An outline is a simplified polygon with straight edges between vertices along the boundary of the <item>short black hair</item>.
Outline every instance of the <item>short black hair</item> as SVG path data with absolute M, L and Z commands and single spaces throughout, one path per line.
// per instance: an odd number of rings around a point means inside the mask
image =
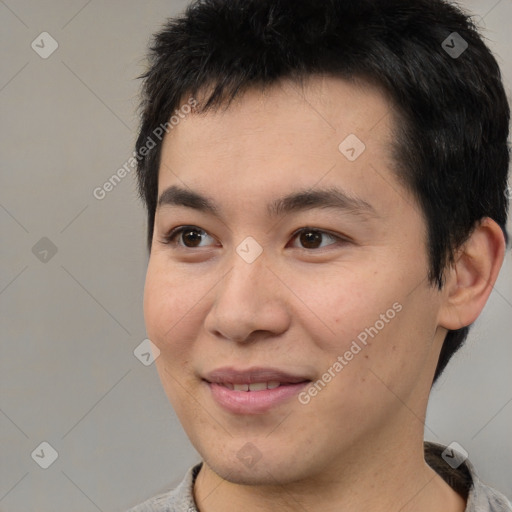
M 497 62 L 479 34 L 470 16 L 457 7 L 442 0 L 197 0 L 190 4 L 183 15 L 170 19 L 154 37 L 148 55 L 149 67 L 143 78 L 140 131 L 136 142 L 138 187 L 148 213 L 147 248 L 151 250 L 156 205 L 162 138 L 158 139 L 154 148 L 141 154 L 159 126 L 164 126 L 186 98 L 205 94 L 204 101 L 195 108 L 198 113 L 229 105 L 232 100 L 249 88 L 266 88 L 285 78 L 299 83 L 313 75 L 329 75 L 348 80 L 361 80 L 376 85 L 390 98 L 400 121 L 395 128 L 394 152 L 397 177 L 416 198 L 426 222 L 429 264 L 428 279 L 432 286 L 443 287 L 445 269 L 454 262 L 456 251 L 468 238 L 479 221 L 486 217 L 494 219 L 502 229 L 508 244 L 506 228 L 508 205 L 507 182 L 509 162 L 508 136 L 510 111 Z M 470 326 L 447 332 L 435 373 L 434 383 L 466 338 Z

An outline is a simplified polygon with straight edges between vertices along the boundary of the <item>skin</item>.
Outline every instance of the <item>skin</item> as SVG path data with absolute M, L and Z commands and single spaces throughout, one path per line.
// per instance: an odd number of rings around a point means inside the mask
M 485 218 L 459 253 L 454 266 L 447 270 L 446 286 L 440 291 L 427 282 L 426 224 L 417 203 L 394 175 L 390 147 L 395 116 L 389 101 L 378 89 L 329 77 L 312 77 L 303 88 L 286 80 L 266 91 L 248 90 L 226 110 L 185 117 L 163 141 L 158 193 L 175 184 L 208 196 L 219 205 L 222 218 L 187 207 L 166 205 L 157 208 L 154 234 L 145 287 L 144 312 L 149 337 L 161 352 L 156 362 L 162 385 L 184 428 L 204 462 L 193 491 L 202 512 L 283 510 L 464 511 L 465 503 L 423 460 L 423 434 L 427 402 L 438 357 L 446 331 L 472 323 L 484 306 L 502 264 L 505 244 L 501 231 L 494 221 Z M 403 307 L 306 406 L 295 397 L 261 415 L 234 414 L 218 406 L 201 376 L 218 367 L 272 366 L 318 381 L 363 330 L 374 324 L 396 302 Z M 311 209 L 276 218 L 267 217 L 266 203 L 299 189 L 335 186 L 369 203 L 376 212 L 366 215 L 327 209 Z M 172 227 L 192 225 L 204 230 L 200 247 L 187 247 L 191 239 L 178 236 L 174 245 L 163 240 Z M 337 147 L 352 132 L 365 144 L 366 150 L 351 163 Z M 262 246 L 263 253 L 250 265 L 236 253 L 237 246 L 250 235 Z M 327 232 L 316 246 L 307 246 L 295 231 L 306 226 Z M 261 458 L 249 467 L 236 456 L 250 442 Z

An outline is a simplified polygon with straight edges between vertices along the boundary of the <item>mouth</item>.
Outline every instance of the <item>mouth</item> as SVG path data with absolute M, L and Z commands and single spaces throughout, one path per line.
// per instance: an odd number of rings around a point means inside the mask
M 284 403 L 300 392 L 312 380 L 306 376 L 294 375 L 274 368 L 254 368 L 246 370 L 240 370 L 232 368 L 220 368 L 207 374 L 203 380 L 210 390 L 211 396 L 216 403 L 224 409 L 235 414 L 262 414 Z
M 269 382 L 253 383 L 247 383 L 237 384 L 225 382 L 218 384 L 225 387 L 230 390 L 246 392 L 251 391 L 260 391 L 268 389 L 274 389 L 280 386 L 290 384 L 288 383 L 282 383 L 278 381 L 267 381 Z

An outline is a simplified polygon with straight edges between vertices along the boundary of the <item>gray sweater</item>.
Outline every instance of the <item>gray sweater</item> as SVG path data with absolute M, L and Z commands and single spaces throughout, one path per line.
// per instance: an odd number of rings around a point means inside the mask
M 456 469 L 452 469 L 442 458 L 441 454 L 445 447 L 434 443 L 425 442 L 425 460 L 452 488 L 467 500 L 466 512 L 512 512 L 512 505 L 504 495 L 486 485 L 479 480 L 471 463 L 467 460 Z M 126 512 L 198 512 L 193 496 L 193 488 L 195 479 L 201 467 L 201 463 L 189 469 L 184 479 L 175 489 L 155 496 Z

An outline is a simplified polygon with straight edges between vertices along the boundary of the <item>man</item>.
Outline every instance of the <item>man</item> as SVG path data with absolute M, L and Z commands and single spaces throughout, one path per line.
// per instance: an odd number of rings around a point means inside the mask
M 206 0 L 193 3 L 182 17 L 171 20 L 155 38 L 145 79 L 142 123 L 137 143 L 139 189 L 147 207 L 149 260 L 144 306 L 148 335 L 155 347 L 157 368 L 166 394 L 203 462 L 189 471 L 180 487 L 137 506 L 133 511 L 334 511 L 471 512 L 512 510 L 505 496 L 481 483 L 462 450 L 422 442 L 429 391 L 485 305 L 503 263 L 506 240 L 509 108 L 495 60 L 464 13 L 440 0 Z

